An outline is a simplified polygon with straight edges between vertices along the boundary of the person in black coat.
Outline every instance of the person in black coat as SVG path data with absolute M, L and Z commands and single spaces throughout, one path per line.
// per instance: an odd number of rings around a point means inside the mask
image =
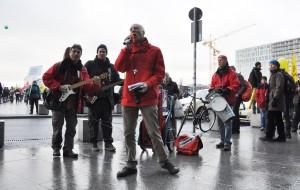
M 113 87 L 105 90 L 101 90 L 101 89 L 94 93 L 94 97 L 95 103 L 88 102 L 89 111 L 88 114 L 88 124 L 90 128 L 91 132 L 91 137 L 92 149 L 95 151 L 99 151 L 97 143 L 99 128 L 99 122 L 101 118 L 101 126 L 103 131 L 103 135 L 105 144 L 105 150 L 111 151 L 115 151 L 115 147 L 113 146 L 112 129 L 112 111 L 114 107 L 115 103 L 114 95 L 114 91 Z M 104 44 L 100 44 L 97 49 L 97 54 L 94 60 L 88 61 L 85 65 L 90 76 L 91 77 L 97 76 L 101 76 L 101 83 L 102 87 L 109 85 L 116 82 L 121 81 L 118 72 L 114 69 L 114 65 L 110 63 L 109 59 L 107 57 L 107 48 Z
M 261 63 L 256 61 L 255 66 L 252 70 L 249 76 L 248 80 L 251 84 L 253 89 L 256 89 L 259 85 L 262 78 L 261 67 Z M 252 109 L 253 109 L 253 113 L 259 112 L 259 110 L 258 110 L 256 105 L 256 101 L 254 99 Z

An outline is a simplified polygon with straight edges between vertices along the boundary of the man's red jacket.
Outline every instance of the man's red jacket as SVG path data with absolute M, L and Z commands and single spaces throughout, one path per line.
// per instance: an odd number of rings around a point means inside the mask
M 235 95 L 239 88 L 240 84 L 239 80 L 236 73 L 231 69 L 229 67 L 227 72 L 222 74 L 218 74 L 217 72 L 213 75 L 211 85 L 211 89 L 226 88 L 227 88 L 230 90 L 229 94 L 224 96 L 224 97 L 230 106 L 234 106 L 236 99 Z
M 126 72 L 126 76 L 124 81 L 124 85 L 122 95 L 122 105 L 126 106 L 135 107 L 157 105 L 158 103 L 158 92 L 159 94 L 158 84 L 163 80 L 165 73 L 165 68 L 164 63 L 163 56 L 159 48 L 148 43 L 146 38 L 142 44 L 138 46 L 133 43 L 131 50 L 124 48 L 121 51 L 115 63 L 115 70 L 122 72 Z M 128 86 L 139 82 L 144 82 L 148 84 L 148 89 L 145 94 L 141 97 L 141 101 L 138 105 L 135 101 L 133 93 L 128 90 Z

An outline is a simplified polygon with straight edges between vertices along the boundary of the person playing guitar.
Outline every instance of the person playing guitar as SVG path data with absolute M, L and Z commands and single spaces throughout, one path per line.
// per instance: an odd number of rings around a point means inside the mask
M 88 124 L 90 128 L 91 132 L 91 137 L 92 149 L 95 151 L 100 151 L 97 143 L 99 128 L 99 122 L 101 118 L 101 124 L 105 145 L 104 149 L 108 151 L 115 151 L 115 147 L 113 146 L 112 129 L 112 111 L 115 105 L 114 98 L 114 90 L 113 86 L 123 82 L 122 81 L 119 76 L 118 72 L 114 69 L 114 65 L 110 63 L 109 59 L 107 57 L 107 49 L 106 45 L 102 44 L 98 46 L 95 59 L 89 61 L 84 65 L 87 69 L 88 73 L 91 77 L 104 75 L 106 77 L 101 77 L 101 86 L 104 87 L 94 93 L 92 97 L 90 95 L 88 98 L 89 109 L 88 118 Z
M 53 133 L 52 140 L 53 156 L 60 156 L 60 150 L 62 146 L 62 128 L 64 124 L 64 120 L 66 120 L 66 125 L 65 138 L 63 150 L 63 157 L 78 158 L 78 154 L 73 152 L 74 141 L 74 137 L 76 133 L 77 117 L 77 112 L 81 112 L 79 111 L 82 110 L 82 96 L 84 92 L 92 93 L 96 89 L 100 89 L 100 77 L 96 76 L 91 80 L 86 69 L 82 64 L 80 58 L 82 54 L 82 49 L 79 44 L 75 44 L 71 47 L 66 49 L 65 55 L 66 55 L 62 62 L 56 63 L 51 67 L 44 73 L 42 78 L 45 85 L 47 87 L 54 93 L 59 94 L 65 94 L 69 91 L 74 89 L 74 93 L 68 95 L 62 103 L 59 110 L 52 110 L 52 119 Z M 80 83 L 79 88 L 73 88 L 72 85 L 78 84 L 76 83 Z

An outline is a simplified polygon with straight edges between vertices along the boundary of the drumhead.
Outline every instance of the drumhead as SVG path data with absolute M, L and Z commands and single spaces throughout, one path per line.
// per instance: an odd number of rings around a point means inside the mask
M 221 111 L 225 110 L 226 106 L 227 106 L 227 102 L 226 101 L 223 97 L 219 96 L 214 98 L 211 100 L 211 106 L 214 111 Z

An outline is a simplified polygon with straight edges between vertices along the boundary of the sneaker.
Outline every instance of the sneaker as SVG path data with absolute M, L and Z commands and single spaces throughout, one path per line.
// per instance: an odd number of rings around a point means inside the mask
M 98 148 L 97 142 L 96 144 L 92 144 L 92 151 L 100 151 L 99 146 Z
M 135 174 L 137 173 L 137 169 L 136 168 L 132 168 L 125 166 L 122 170 L 117 173 L 117 177 L 124 177 Z
M 264 128 L 262 127 L 259 129 L 262 131 L 264 131 Z
M 224 143 L 221 142 L 215 146 L 217 147 L 215 148 L 219 149 L 224 148 Z
M 61 156 L 60 151 L 59 149 L 54 149 L 53 151 L 53 155 L 54 157 L 58 157 Z
M 260 137 L 259 139 L 262 141 L 266 141 L 271 142 L 273 141 L 273 139 L 266 137 Z
M 231 145 L 226 144 L 225 146 L 224 144 L 224 149 L 222 150 L 227 151 L 231 151 Z
M 63 157 L 72 158 L 77 159 L 78 158 L 78 154 L 73 152 L 74 151 L 64 151 L 63 153 Z
M 181 170 L 179 168 L 174 166 L 171 162 L 167 161 L 165 161 L 161 166 L 162 168 L 168 170 L 168 172 L 172 175 L 178 174 L 177 173 Z
M 105 150 L 113 152 L 117 149 L 112 145 L 114 144 L 111 143 L 106 143 L 105 146 Z

